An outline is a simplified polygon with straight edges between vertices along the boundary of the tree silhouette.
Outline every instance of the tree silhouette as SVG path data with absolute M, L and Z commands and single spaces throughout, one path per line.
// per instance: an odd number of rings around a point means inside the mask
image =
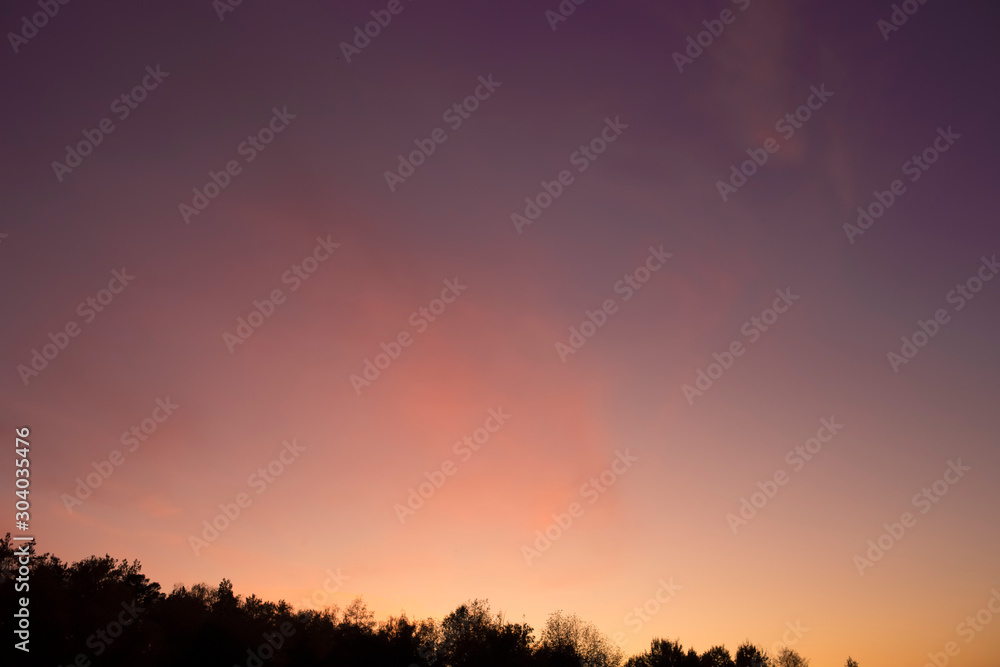
M 771 664 L 767 655 L 763 649 L 752 644 L 747 640 L 738 648 L 735 660 L 736 667 L 767 667 Z
M 727 649 L 723 646 L 715 646 L 706 651 L 701 657 L 700 667 L 736 667 Z
M 567 660 L 573 660 L 575 665 L 582 665 L 586 667 L 617 667 L 621 664 L 623 657 L 620 649 L 595 627 L 573 615 L 568 615 L 558 611 L 551 614 L 541 634 L 540 649 L 544 655 L 549 656 L 560 664 Z
M 686 654 L 680 642 L 661 639 L 653 639 L 649 651 L 643 654 L 631 657 L 625 667 L 701 667 L 701 659 L 694 649 L 689 649 Z
M 802 657 L 795 651 L 787 647 L 783 647 L 776 657 L 775 662 L 776 667 L 808 667 L 809 661 Z
M 462 605 L 446 617 L 442 623 L 445 664 L 449 667 L 486 667 L 512 665 L 529 665 L 531 661 L 531 628 L 525 624 L 510 624 L 505 621 L 502 614 L 491 615 L 488 603 L 478 599 L 470 603 Z
M 593 625 L 561 610 L 550 615 L 537 640 L 529 624 L 508 622 L 502 613 L 491 611 L 487 601 L 477 599 L 460 605 L 442 620 L 410 620 L 405 614 L 378 621 L 360 596 L 342 609 L 333 604 L 322 610 L 296 610 L 284 600 L 273 602 L 237 594 L 227 577 L 215 587 L 205 585 L 177 586 L 167 595 L 142 573 L 139 562 L 93 556 L 68 565 L 50 554 L 37 554 L 30 544 L 31 663 L 53 665 L 90 664 L 96 667 L 193 667 L 223 665 L 262 667 L 621 667 L 623 652 Z M 648 651 L 629 658 L 624 667 L 808 667 L 808 662 L 787 648 L 771 663 L 762 650 L 745 641 L 733 660 L 724 646 L 714 646 L 700 656 L 694 649 L 684 649 L 679 641 L 653 639 Z M 0 541 L 0 598 L 5 609 L 15 608 L 17 594 L 8 580 L 18 577 L 18 564 L 10 534 Z M 0 630 L 12 637 L 14 627 L 11 613 L 0 616 Z M 846 667 L 857 667 L 857 663 L 849 658 Z

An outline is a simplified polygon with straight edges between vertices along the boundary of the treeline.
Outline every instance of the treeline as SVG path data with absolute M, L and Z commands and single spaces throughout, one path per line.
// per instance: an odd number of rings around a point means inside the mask
M 377 621 L 360 597 L 342 610 L 333 605 L 323 611 L 297 610 L 284 601 L 272 602 L 236 595 L 225 578 L 218 587 L 180 585 L 166 595 L 142 573 L 139 563 L 103 556 L 68 564 L 48 554 L 30 556 L 28 590 L 15 591 L 19 565 L 9 533 L 0 543 L 1 608 L 16 609 L 16 598 L 29 596 L 30 654 L 10 648 L 22 620 L 3 613 L 3 632 L 15 664 L 79 667 L 147 666 L 348 667 L 807 667 L 808 662 L 787 648 L 780 656 L 770 656 L 747 642 L 732 655 L 720 645 L 700 654 L 673 641 L 654 640 L 646 653 L 626 659 L 619 648 L 591 624 L 561 612 L 552 613 L 537 637 L 529 624 L 506 621 L 502 613 L 492 613 L 486 601 L 477 600 L 461 605 L 443 619 L 410 620 L 404 615 Z

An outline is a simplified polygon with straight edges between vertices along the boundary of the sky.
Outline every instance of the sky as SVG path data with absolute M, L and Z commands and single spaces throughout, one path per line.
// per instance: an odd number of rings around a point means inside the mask
M 2 173 L 0 423 L 12 441 L 14 428 L 31 428 L 31 532 L 40 547 L 70 561 L 103 553 L 139 562 L 165 588 L 231 578 L 236 592 L 317 608 L 363 596 L 377 615 L 441 616 L 474 597 L 537 629 L 559 608 L 592 622 L 632 655 L 664 636 L 703 651 L 716 644 L 790 645 L 818 666 L 923 665 L 953 642 L 949 665 L 994 667 L 1000 657 L 1000 605 L 996 334 L 1000 301 L 997 177 L 996 8 L 971 1 L 903 3 L 843 2 L 445 2 L 68 3 L 33 29 L 34 2 L 4 3 Z

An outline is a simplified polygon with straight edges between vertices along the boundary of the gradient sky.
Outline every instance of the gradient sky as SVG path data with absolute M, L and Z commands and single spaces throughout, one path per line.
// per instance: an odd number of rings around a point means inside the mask
M 16 53 L 4 46 L 0 253 L 3 360 L 0 424 L 32 428 L 32 528 L 41 549 L 72 561 L 96 553 L 137 559 L 163 588 L 231 578 L 237 593 L 300 603 L 338 569 L 349 578 L 331 603 L 363 595 L 378 615 L 440 616 L 476 596 L 538 629 L 554 609 L 577 613 L 639 653 L 654 636 L 675 637 L 699 650 L 748 639 L 770 648 L 792 623 L 810 629 L 793 645 L 817 667 L 839 667 L 850 654 L 864 665 L 922 665 L 951 640 L 962 647 L 954 666 L 993 667 L 1000 661 L 1000 619 L 965 641 L 956 628 L 1000 590 L 997 324 L 1000 280 L 991 281 L 958 311 L 947 295 L 999 252 L 996 7 L 974 2 L 928 2 L 886 40 L 876 23 L 893 13 L 889 2 L 656 3 L 590 0 L 553 31 L 544 13 L 558 2 L 411 2 L 348 64 L 340 46 L 385 2 L 245 2 L 220 19 L 210 2 L 140 3 L 68 3 Z M 715 184 L 772 136 L 781 148 L 725 203 Z M 895 373 L 886 356 L 940 308 L 951 314 L 930 343 Z M 234 158 L 243 171 L 187 225 L 178 207 Z M 276 288 L 287 300 L 232 354 L 222 337 Z M 843 227 L 897 178 L 907 187 L 881 219 L 851 243 Z M 383 174 L 440 126 L 449 137 L 392 193 Z M 555 346 L 609 297 L 619 306 L 600 330 L 563 363 Z M 779 469 L 791 478 L 736 535 L 725 518 Z M 565 168 L 575 181 L 521 234 L 510 219 Z M 671 55 L 728 7 L 736 19 L 681 73 Z M 253 503 L 197 556 L 188 538 L 244 491 Z M 116 128 L 60 183 L 51 165 L 108 116 Z M 883 558 L 860 574 L 854 558 L 906 511 L 917 521 Z M 393 508 L 449 458 L 458 470 L 403 524 Z M 736 340 L 746 351 L 692 405 L 681 390 Z M 413 342 L 359 395 L 349 380 L 403 330 Z M 125 462 L 71 513 L 61 499 L 117 448 Z M 18 369 L 72 320 L 82 329 L 44 370 L 24 383 Z M 584 513 L 529 566 L 521 550 L 575 501 Z M 949 126 L 961 138 L 915 183 L 901 169 Z M 247 479 L 293 438 L 306 449 L 259 495 Z M 455 131 L 441 117 L 491 74 L 502 85 Z M 285 107 L 296 118 L 249 164 L 237 147 Z M 924 515 L 911 499 L 959 459 L 971 469 Z M 788 141 L 774 127 L 822 84 L 834 94 Z M 119 439 L 168 397 L 180 407 L 133 453 Z M 608 117 L 629 126 L 582 174 L 570 154 L 599 135 Z M 314 250 L 319 236 L 341 245 L 295 292 L 281 276 Z M 614 287 L 660 246 L 673 255 L 628 302 Z M 786 453 L 815 436 L 824 417 L 845 425 L 801 471 L 786 462 Z M 76 309 L 123 268 L 136 277 L 92 322 Z M 452 448 L 500 407 L 512 417 L 466 462 Z M 787 288 L 801 298 L 754 342 L 740 330 Z M 110 105 L 158 65 L 169 75 L 122 121 Z M 409 319 L 455 278 L 469 288 L 422 332 Z M 591 504 L 580 489 L 626 449 L 639 459 Z M 682 589 L 636 633 L 625 617 L 671 579 Z M 38 7 L 20 0 L 0 10 L 5 34 Z

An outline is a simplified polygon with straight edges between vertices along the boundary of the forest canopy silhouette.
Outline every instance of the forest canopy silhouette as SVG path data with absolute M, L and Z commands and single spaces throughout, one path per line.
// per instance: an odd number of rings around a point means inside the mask
M 321 611 L 296 609 L 282 599 L 276 603 L 235 593 L 228 578 L 216 585 L 177 586 L 168 594 L 142 574 L 139 562 L 94 556 L 69 564 L 48 553 L 37 555 L 32 547 L 25 577 L 9 532 L 0 543 L 0 576 L 4 609 L 14 609 L 17 597 L 30 596 L 30 653 L 21 653 L 21 663 L 66 667 L 115 666 L 185 666 L 306 667 L 316 666 L 373 667 L 808 667 L 808 661 L 787 647 L 774 656 L 746 640 L 733 655 L 722 644 L 699 653 L 672 640 L 654 639 L 647 651 L 627 658 L 615 643 L 589 623 L 563 611 L 553 611 L 538 634 L 529 624 L 511 622 L 481 599 L 463 603 L 443 619 L 410 620 L 405 614 L 377 621 L 360 596 L 343 609 L 333 604 Z M 13 637 L 19 620 L 4 613 L 4 636 Z M 849 657 L 845 667 L 858 667 Z

